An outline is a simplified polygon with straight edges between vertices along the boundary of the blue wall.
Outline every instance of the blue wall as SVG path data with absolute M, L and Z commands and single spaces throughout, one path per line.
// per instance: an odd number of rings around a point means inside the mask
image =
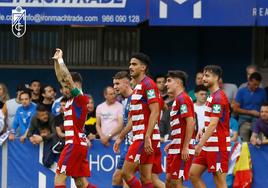
M 140 34 L 141 38 L 140 44 L 141 50 L 151 56 L 152 61 L 151 74 L 153 76 L 160 73 L 164 74 L 171 69 L 181 69 L 185 71 L 189 74 L 189 84 L 188 89 L 194 88 L 194 78 L 197 70 L 201 70 L 204 65 L 209 64 L 217 64 L 222 66 L 224 71 L 224 78 L 225 82 L 231 82 L 239 84 L 246 80 L 245 67 L 251 63 L 251 52 L 252 28 L 246 27 L 235 28 L 231 27 L 186 27 L 144 27 L 142 25 Z M 15 95 L 15 89 L 17 84 L 23 82 L 27 83 L 34 79 L 38 79 L 45 83 L 51 84 L 57 87 L 56 79 L 53 69 L 40 70 L 16 69 L 1 69 L 0 80 L 8 85 L 12 97 Z M 112 77 L 116 71 L 114 70 L 78 70 L 84 78 L 84 91 L 93 95 L 97 104 L 103 101 L 102 91 L 105 86 L 112 84 Z

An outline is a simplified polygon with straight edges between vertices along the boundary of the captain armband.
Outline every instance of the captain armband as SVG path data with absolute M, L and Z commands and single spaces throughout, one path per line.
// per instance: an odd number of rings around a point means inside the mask
M 82 94 L 82 91 L 80 89 L 76 88 L 75 87 L 72 91 L 71 89 L 71 94 L 74 98 L 75 97 Z

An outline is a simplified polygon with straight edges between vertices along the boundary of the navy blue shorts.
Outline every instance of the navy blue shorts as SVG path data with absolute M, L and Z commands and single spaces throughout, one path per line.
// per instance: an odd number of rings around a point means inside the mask
M 120 157 L 117 165 L 117 169 L 122 169 L 123 167 L 123 166 L 125 159 L 125 158 L 129 147 L 130 146 L 125 144 L 122 151 L 120 153 Z

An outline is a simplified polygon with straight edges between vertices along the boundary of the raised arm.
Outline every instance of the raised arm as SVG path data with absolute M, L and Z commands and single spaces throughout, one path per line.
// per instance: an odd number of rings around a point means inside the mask
M 59 82 L 62 86 L 62 87 L 66 87 L 70 89 L 71 91 L 76 88 L 75 87 L 74 81 L 73 81 L 70 73 L 68 69 L 64 63 L 63 58 L 63 53 L 61 49 L 57 48 L 55 53 L 52 59 L 54 60 L 54 65 L 56 76 Z

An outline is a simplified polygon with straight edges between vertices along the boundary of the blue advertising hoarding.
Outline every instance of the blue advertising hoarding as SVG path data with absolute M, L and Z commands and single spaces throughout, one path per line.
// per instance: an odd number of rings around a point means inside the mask
M 18 139 L 13 142 L 8 142 L 7 152 L 4 152 L 7 158 L 7 174 L 3 177 L 7 177 L 7 185 L 3 187 L 14 188 L 49 188 L 54 187 L 54 180 L 56 165 L 54 164 L 52 168 L 48 169 L 42 165 L 42 145 L 32 145 L 28 140 L 22 145 Z M 103 146 L 99 140 L 94 140 L 92 148 L 89 149 L 88 156 L 91 172 L 91 178 L 88 180 L 100 188 L 110 188 L 112 183 L 112 176 L 114 171 L 115 171 L 119 156 L 114 153 L 112 147 L 113 143 L 108 147 Z M 256 147 L 249 144 L 249 149 L 250 151 L 253 169 L 253 179 L 252 188 L 265 188 L 268 183 L 268 179 L 266 178 L 268 165 L 268 160 L 267 155 L 268 149 L 268 145 L 259 147 Z M 214 188 L 213 176 L 207 172 L 201 177 L 209 188 Z M 161 144 L 162 155 L 162 164 L 163 170 L 165 170 L 166 160 L 164 149 L 165 144 Z M 74 187 L 74 181 L 68 178 L 67 183 L 67 188 Z M 160 178 L 165 182 L 165 173 L 161 173 Z M 186 181 L 185 185 L 190 188 L 192 187 L 190 181 Z M 0 160 L 3 153 L 3 148 L 0 148 Z M 2 167 L 2 160 L 1 159 L 0 167 Z
M 150 17 L 149 15 L 150 25 L 183 26 L 245 26 L 264 25 L 268 25 L 268 0 L 156 0 L 154 1 L 150 1 Z
M 38 24 L 61 25 L 136 25 L 142 22 L 146 19 L 146 0 L 0 0 L 0 24 L 11 24 L 12 16 L 12 10 L 19 6 L 26 11 L 27 24 Z

